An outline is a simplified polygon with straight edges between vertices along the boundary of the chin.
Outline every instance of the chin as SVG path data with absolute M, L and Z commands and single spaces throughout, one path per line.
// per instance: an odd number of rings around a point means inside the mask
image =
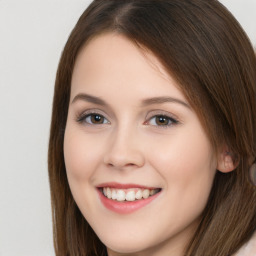
M 147 251 L 149 245 L 149 240 L 144 237 L 143 239 L 139 239 L 132 237 L 127 237 L 121 238 L 119 237 L 118 239 L 112 238 L 114 239 L 109 239 L 109 238 L 101 240 L 105 246 L 106 246 L 109 251 L 126 254 L 129 253 L 136 253 L 144 251 Z

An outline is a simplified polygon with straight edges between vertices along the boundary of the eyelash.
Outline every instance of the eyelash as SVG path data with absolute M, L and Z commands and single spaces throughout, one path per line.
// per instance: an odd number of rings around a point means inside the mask
M 165 114 L 166 113 L 160 114 L 159 113 L 154 115 L 153 115 L 149 118 L 142 124 L 147 125 L 149 125 L 156 126 L 160 128 L 166 128 L 179 124 L 179 121 L 176 119 L 170 116 Z M 79 123 L 84 123 L 87 125 L 101 125 L 108 124 L 110 123 L 107 118 L 103 117 L 105 116 L 97 112 L 91 111 L 93 112 L 87 112 L 83 113 L 77 117 L 76 121 Z M 93 115 L 96 119 L 96 117 L 103 118 L 103 122 L 101 123 L 96 124 L 92 122 L 92 119 Z M 156 118 L 158 118 L 164 122 L 168 121 L 167 122 L 167 124 L 157 124 Z M 150 124 L 150 123 L 154 118 L 155 120 L 154 124 Z M 87 118 L 90 118 L 90 122 L 86 121 Z
M 179 123 L 178 120 L 165 114 L 157 114 L 152 116 L 143 124 L 155 126 L 162 128 L 167 128 L 171 126 L 173 126 Z M 162 119 L 163 122 L 167 122 L 167 124 L 156 124 L 157 120 L 156 119 L 159 118 L 160 123 Z M 150 123 L 153 119 L 155 120 L 154 123 L 155 124 L 150 124 Z
M 103 115 L 97 112 L 91 111 L 85 111 L 87 112 L 83 113 L 77 117 L 77 122 L 80 123 L 84 123 L 90 125 L 97 125 L 110 123 Z M 91 122 L 86 121 L 86 119 L 90 117 L 91 119 L 94 115 L 95 118 L 97 116 L 104 119 L 103 123 L 95 124 Z M 106 120 L 108 121 L 106 122 L 105 122 Z

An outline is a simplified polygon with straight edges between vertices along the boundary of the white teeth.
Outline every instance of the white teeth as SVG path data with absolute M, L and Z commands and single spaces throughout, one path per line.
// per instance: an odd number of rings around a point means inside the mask
M 126 200 L 127 201 L 133 201 L 137 200 L 146 199 L 150 196 L 155 195 L 158 191 L 159 193 L 159 189 L 140 189 L 136 188 L 124 190 L 120 189 L 115 189 L 108 187 L 104 187 L 102 191 L 105 196 L 110 199 L 119 201 L 121 202 Z
M 125 197 L 127 201 L 134 201 L 135 199 L 135 192 L 133 191 L 129 191 L 126 193 L 126 197 Z
M 115 189 L 113 189 L 112 192 L 112 199 L 115 200 L 117 199 L 117 193 Z
M 122 190 L 117 190 L 117 201 L 124 201 L 126 196 L 125 192 Z
M 143 190 L 142 195 L 144 199 L 148 198 L 150 193 L 148 189 L 144 189 L 146 190 Z
M 107 195 L 107 188 L 105 186 L 103 189 L 103 193 L 106 197 Z
M 110 199 L 112 197 L 112 193 L 110 188 L 107 188 L 107 197 Z
M 143 199 L 142 198 L 142 191 L 139 189 L 136 194 L 136 196 L 135 196 L 137 200 Z

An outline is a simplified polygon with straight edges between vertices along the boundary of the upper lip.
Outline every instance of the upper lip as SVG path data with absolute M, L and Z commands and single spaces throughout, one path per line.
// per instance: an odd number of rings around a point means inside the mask
M 97 184 L 97 188 L 102 188 L 106 187 L 120 189 L 138 188 L 147 189 L 156 189 L 160 187 L 154 187 L 148 186 L 137 184 L 130 183 L 126 184 L 119 183 L 115 182 L 105 182 L 107 183 L 102 183 L 98 185 Z

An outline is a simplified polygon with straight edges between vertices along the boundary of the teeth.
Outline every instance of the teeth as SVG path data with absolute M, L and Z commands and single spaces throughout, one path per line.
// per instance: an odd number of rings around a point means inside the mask
M 145 189 L 144 191 L 143 189 L 142 196 L 144 199 L 148 198 L 150 193 L 148 189 Z
M 124 201 L 125 200 L 125 196 L 126 196 L 124 191 L 122 190 L 117 190 L 117 201 Z
M 112 192 L 112 199 L 115 200 L 117 199 L 117 193 L 115 189 L 113 189 Z
M 155 193 L 159 192 L 159 189 L 139 189 L 137 188 L 124 190 L 120 189 L 115 189 L 107 187 L 104 187 L 102 191 L 104 195 L 105 196 L 110 199 L 120 201 L 118 202 L 127 201 L 133 201 L 137 200 L 146 199 L 151 196 L 157 194 Z
M 142 199 L 142 190 L 139 189 L 136 194 L 136 199 L 138 200 Z
M 135 192 L 133 191 L 128 191 L 126 194 L 126 198 L 125 196 L 126 201 L 134 201 L 135 199 Z
M 103 193 L 106 197 L 107 195 L 107 188 L 105 186 L 103 189 Z
M 112 193 L 110 188 L 107 188 L 107 197 L 110 199 L 112 197 Z

